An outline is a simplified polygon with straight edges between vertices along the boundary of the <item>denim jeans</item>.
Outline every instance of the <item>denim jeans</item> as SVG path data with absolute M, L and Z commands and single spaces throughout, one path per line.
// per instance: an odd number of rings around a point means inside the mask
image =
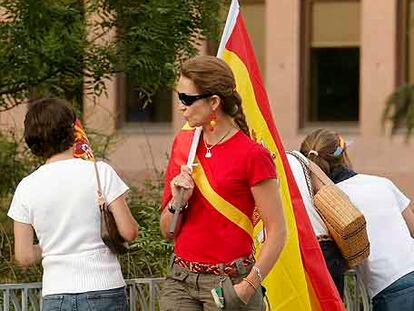
M 372 298 L 373 308 L 374 311 L 414 311 L 414 271 L 402 277 L 393 283 Z
M 42 311 L 124 311 L 128 310 L 126 292 L 124 287 L 120 288 L 99 291 L 95 291 L 75 294 L 54 294 L 43 297 L 43 302 Z
M 326 263 L 329 271 L 334 282 L 342 299 L 344 295 L 344 274 L 347 268 L 346 263 L 337 246 L 334 241 L 323 241 L 319 243 Z

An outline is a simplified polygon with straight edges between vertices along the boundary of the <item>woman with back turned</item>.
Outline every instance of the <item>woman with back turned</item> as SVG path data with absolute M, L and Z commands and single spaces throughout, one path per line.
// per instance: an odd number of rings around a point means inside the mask
M 116 257 L 102 241 L 100 233 L 100 212 L 97 202 L 97 182 L 93 162 L 73 157 L 73 146 L 75 138 L 75 113 L 63 100 L 47 98 L 30 103 L 25 119 L 24 138 L 33 154 L 47 160 L 44 164 L 20 182 L 15 192 L 8 214 L 14 221 L 15 257 L 22 266 L 27 266 L 41 262 L 43 267 L 42 295 L 44 311 L 55 310 L 127 310 L 127 302 L 124 281 L 119 263 Z M 128 188 L 111 167 L 102 161 L 97 164 L 104 196 L 113 214 L 121 236 L 128 241 L 134 240 L 138 234 L 138 226 L 127 205 L 125 199 Z M 40 244 L 33 244 L 34 232 Z
M 339 134 L 325 129 L 318 129 L 309 134 L 301 144 L 300 152 L 306 157 L 318 165 L 342 191 L 346 193 L 354 205 L 362 212 L 366 219 L 368 236 L 370 243 L 370 256 L 356 268 L 366 287 L 369 295 L 372 299 L 374 311 L 414 311 L 414 215 L 408 198 L 387 178 L 359 173 L 352 171 L 344 140 Z

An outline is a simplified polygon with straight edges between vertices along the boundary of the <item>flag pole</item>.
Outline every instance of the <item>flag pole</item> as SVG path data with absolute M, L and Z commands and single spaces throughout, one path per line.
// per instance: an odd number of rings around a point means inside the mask
M 226 22 L 221 39 L 217 55 L 218 58 L 222 58 L 222 55 L 228 38 L 231 34 L 233 30 L 237 16 L 233 14 L 234 10 L 239 10 L 239 4 L 237 0 L 232 0 Z M 194 134 L 191 145 L 187 162 L 187 166 L 192 170 L 195 156 L 202 130 L 202 127 L 197 127 Z M 172 221 L 170 225 L 169 234 L 173 237 L 175 233 L 180 211 L 181 213 L 180 209 L 176 209 L 174 212 Z M 185 189 L 181 188 L 179 194 L 177 203 L 180 207 L 184 205 L 183 198 Z
M 237 15 L 233 13 L 238 10 L 239 10 L 240 6 L 237 0 L 232 0 L 229 10 L 224 29 L 222 35 L 219 47 L 217 52 L 217 56 L 218 58 L 222 58 L 223 52 L 228 39 L 232 33 L 234 28 L 234 26 L 236 23 Z
M 192 170 L 195 157 L 197 148 L 200 138 L 202 130 L 202 128 L 200 127 L 196 127 L 193 137 L 190 149 L 186 166 Z M 176 208 L 174 212 L 172 222 L 171 221 L 169 232 L 171 236 L 174 236 L 176 229 L 180 212 L 181 212 L 180 208 Z M 185 190 L 184 188 L 180 188 L 177 205 L 180 207 L 184 206 L 183 198 Z

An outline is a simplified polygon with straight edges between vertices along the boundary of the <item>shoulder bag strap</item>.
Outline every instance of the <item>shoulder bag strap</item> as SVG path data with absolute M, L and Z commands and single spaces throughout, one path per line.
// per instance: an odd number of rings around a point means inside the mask
M 313 198 L 314 194 L 311 178 L 309 169 L 308 165 L 302 157 L 302 155 L 297 152 L 293 151 L 290 151 L 286 153 L 289 154 L 293 156 L 297 159 L 301 166 L 304 174 L 308 190 L 311 198 Z
M 97 183 L 97 196 L 99 208 L 102 210 L 105 209 L 105 205 L 106 201 L 103 194 L 100 179 L 98 169 L 96 161 L 93 161 L 94 165 L 95 172 Z
M 322 185 L 333 185 L 334 183 L 323 171 L 317 164 L 309 160 L 308 168 L 312 174 L 312 176 L 316 178 Z

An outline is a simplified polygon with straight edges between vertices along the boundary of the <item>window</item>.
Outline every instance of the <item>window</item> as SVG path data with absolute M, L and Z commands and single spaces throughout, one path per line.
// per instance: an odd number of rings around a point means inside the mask
M 166 123 L 171 122 L 172 118 L 172 91 L 167 89 L 159 91 L 151 98 L 151 102 L 146 104 L 144 100 L 140 99 L 137 94 L 134 90 L 134 86 L 127 83 L 126 113 L 125 118 L 125 122 L 137 122 L 160 123 Z
M 139 87 L 139 79 L 134 79 L 133 71 L 143 74 L 146 71 L 144 67 L 140 72 L 139 62 L 131 61 L 130 56 L 136 53 L 144 53 L 149 51 L 145 49 L 145 42 L 141 47 L 136 41 L 143 38 L 142 31 L 137 31 L 137 27 L 140 28 L 145 27 L 145 24 L 135 25 L 132 21 L 138 14 L 136 10 L 131 12 L 125 11 L 125 7 L 121 5 L 115 7 L 118 19 L 117 24 L 116 36 L 123 39 L 120 43 L 120 51 L 121 58 L 125 63 L 127 71 L 118 75 L 116 83 L 118 116 L 117 117 L 117 128 L 133 125 L 130 127 L 152 131 L 162 129 L 170 130 L 172 123 L 172 109 L 173 105 L 172 94 L 172 90 L 165 87 L 161 87 L 149 98 L 138 91 Z M 146 58 L 141 64 L 141 66 L 151 66 Z
M 126 124 L 142 123 L 155 124 L 172 123 L 172 108 L 173 104 L 172 99 L 172 90 L 167 89 L 158 91 L 151 99 L 151 102 L 147 103 L 142 99 L 134 89 L 134 85 L 130 83 L 126 77 L 120 77 L 118 87 L 119 92 L 120 112 L 119 125 L 122 126 Z
M 311 77 L 312 81 L 310 102 L 309 121 L 358 121 L 359 59 L 359 49 L 351 47 L 347 48 L 334 48 L 312 48 L 311 55 Z
M 351 0 L 330 1 L 322 0 L 306 0 L 302 12 L 302 59 L 301 112 L 301 126 L 322 122 L 347 122 L 356 123 L 359 118 L 359 92 L 360 26 L 360 2 Z

